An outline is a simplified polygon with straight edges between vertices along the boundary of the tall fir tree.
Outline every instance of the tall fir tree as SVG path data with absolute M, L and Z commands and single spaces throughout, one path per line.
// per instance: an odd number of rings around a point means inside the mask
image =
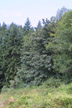
M 4 86 L 5 82 L 5 78 L 6 64 L 5 56 L 6 52 L 5 54 L 6 50 L 6 46 L 5 41 L 7 29 L 7 26 L 4 22 L 3 24 L 0 28 L 0 89 Z
M 7 32 L 7 35 L 5 40 L 6 42 L 6 47 L 7 47 L 5 56 L 6 60 L 7 70 L 6 68 L 5 77 L 6 85 L 8 86 L 10 84 L 10 80 L 14 80 L 14 76 L 15 77 L 19 67 L 20 67 L 21 62 L 20 59 L 22 44 L 22 40 L 23 36 L 22 38 L 22 32 L 21 28 L 15 25 L 16 24 L 11 24 Z

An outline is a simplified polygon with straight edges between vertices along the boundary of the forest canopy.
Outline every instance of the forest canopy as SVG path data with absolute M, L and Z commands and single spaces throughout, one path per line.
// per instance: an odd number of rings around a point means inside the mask
M 57 78 L 55 79 L 59 78 L 67 83 L 71 82 L 72 80 L 72 38 L 72 10 L 66 9 L 67 8 L 63 8 L 59 10 L 58 9 L 57 15 L 54 17 L 52 16 L 49 21 L 49 19 L 42 19 L 42 23 L 41 21 L 38 22 L 37 27 L 32 27 L 29 18 L 27 18 L 27 19 L 24 26 L 19 26 L 13 23 L 9 25 L 9 26 L 4 23 L 1 25 L 0 26 L 0 89 L 2 89 L 4 87 L 13 87 L 15 88 L 20 86 L 27 87 L 25 86 L 39 85 L 41 84 L 49 78 L 52 77 Z

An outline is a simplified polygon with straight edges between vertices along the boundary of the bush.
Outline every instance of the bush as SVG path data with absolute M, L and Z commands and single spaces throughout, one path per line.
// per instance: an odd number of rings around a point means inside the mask
M 46 87 L 59 87 L 63 82 L 62 83 L 60 79 L 57 79 L 52 77 L 50 78 L 46 81 L 45 81 L 43 85 Z
M 56 102 L 57 106 L 61 106 L 58 108 L 62 108 L 60 107 L 65 108 L 72 108 L 72 97 L 70 95 L 65 94 L 65 95 L 60 96 L 55 100 L 55 104 Z
M 70 84 L 69 84 L 67 88 L 67 92 L 68 94 L 72 94 L 72 83 Z
M 7 92 L 8 90 L 9 89 L 5 86 L 3 86 L 3 89 L 2 87 L 1 92 Z

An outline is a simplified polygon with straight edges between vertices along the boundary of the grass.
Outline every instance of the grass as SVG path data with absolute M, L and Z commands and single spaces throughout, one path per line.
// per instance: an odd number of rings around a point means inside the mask
M 44 83 L 44 84 L 38 87 L 29 87 L 22 89 L 16 89 L 18 90 L 12 89 L 8 89 L 8 91 L 0 94 L 0 108 L 72 108 L 72 83 L 71 83 L 67 85 L 62 84 L 58 86 L 60 87 L 55 87 L 54 85 L 52 86 L 47 86 L 47 83 Z

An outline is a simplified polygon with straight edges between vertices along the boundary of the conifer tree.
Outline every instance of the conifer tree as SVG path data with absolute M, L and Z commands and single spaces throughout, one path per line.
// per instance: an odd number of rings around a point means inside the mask
M 19 67 L 20 67 L 21 62 L 20 59 L 22 44 L 22 29 L 21 31 L 20 27 L 16 26 L 15 24 L 11 24 L 7 32 L 7 35 L 5 40 L 6 42 L 6 46 L 7 46 L 5 58 L 6 58 L 6 64 L 7 68 L 5 74 L 6 85 L 9 85 L 10 81 L 10 80 L 14 80 L 14 76 L 15 77 Z

